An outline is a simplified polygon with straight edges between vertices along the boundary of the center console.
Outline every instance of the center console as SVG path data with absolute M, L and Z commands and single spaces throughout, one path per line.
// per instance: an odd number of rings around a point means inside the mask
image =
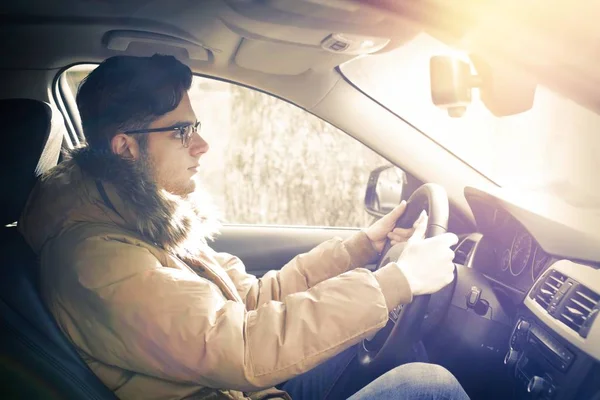
M 505 358 L 505 364 L 517 382 L 516 399 L 563 400 L 579 399 L 583 400 L 600 399 L 600 383 L 596 376 L 600 370 L 598 359 L 600 355 L 600 319 L 594 324 L 600 305 L 600 295 L 589 287 L 600 283 L 597 279 L 597 270 L 592 284 L 581 275 L 581 271 L 592 272 L 574 268 L 577 264 L 568 262 L 573 265 L 564 263 L 548 270 L 534 286 L 525 301 L 525 306 L 520 311 L 510 338 L 509 349 Z M 586 282 L 585 286 L 579 282 Z
M 519 399 L 577 399 L 576 392 L 582 384 L 593 364 L 592 359 L 553 334 L 531 314 L 523 313 L 515 325 L 510 341 L 510 346 L 505 358 L 505 363 L 514 377 L 517 381 L 517 395 Z

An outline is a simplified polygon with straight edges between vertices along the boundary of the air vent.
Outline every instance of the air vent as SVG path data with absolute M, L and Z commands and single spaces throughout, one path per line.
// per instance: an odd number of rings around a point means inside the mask
M 476 242 L 470 239 L 464 239 L 457 247 L 455 250 L 455 256 L 453 261 L 455 264 L 466 265 L 468 259 L 475 246 Z
M 543 279 L 543 283 L 539 287 L 537 284 L 534 290 L 534 300 L 544 308 L 547 309 L 551 304 L 555 295 L 566 281 L 567 277 L 555 270 L 552 270 L 549 275 L 546 275 Z
M 579 285 L 568 294 L 560 310 L 558 319 L 585 338 L 588 332 L 591 327 L 593 320 L 597 315 L 600 304 L 600 295 L 594 292 L 582 285 Z

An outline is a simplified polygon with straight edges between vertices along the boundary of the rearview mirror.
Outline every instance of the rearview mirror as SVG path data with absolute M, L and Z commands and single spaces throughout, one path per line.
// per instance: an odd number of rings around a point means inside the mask
M 372 171 L 368 180 L 365 198 L 365 209 L 371 215 L 377 217 L 381 217 L 388 213 L 397 205 L 401 202 L 404 189 L 407 183 L 407 178 L 404 171 L 392 165 L 380 167 Z
M 462 117 L 471 103 L 473 89 L 479 89 L 481 101 L 492 114 L 498 117 L 517 114 L 529 110 L 533 105 L 536 87 L 536 83 L 521 71 L 506 65 L 496 64 L 492 65 L 477 55 L 471 54 L 470 59 L 477 74 L 472 73 L 471 63 L 458 57 L 452 56 L 435 56 L 430 58 L 430 81 L 432 102 L 437 106 L 447 110 L 449 117 Z
M 478 78 L 471 74 L 471 67 L 469 63 L 458 58 L 447 56 L 435 56 L 430 59 L 430 80 L 432 101 L 436 106 L 447 109 L 448 113 L 451 117 L 460 117 L 466 112 L 467 106 L 471 103 L 472 89 L 479 86 Z

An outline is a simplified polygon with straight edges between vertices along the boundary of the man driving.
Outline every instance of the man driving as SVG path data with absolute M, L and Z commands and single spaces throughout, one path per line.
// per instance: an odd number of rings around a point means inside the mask
M 233 255 L 215 252 L 207 243 L 219 230 L 215 211 L 198 184 L 198 173 L 209 144 L 201 137 L 201 126 L 190 104 L 191 70 L 173 57 L 157 55 L 150 57 L 117 56 L 107 59 L 86 78 L 76 96 L 87 146 L 75 150 L 38 183 L 17 226 L 39 256 L 41 265 L 40 288 L 50 312 L 90 368 L 121 399 L 220 399 L 263 398 L 332 399 L 331 390 L 354 355 L 354 345 L 385 327 L 390 309 L 411 302 L 413 296 L 434 293 L 453 281 L 452 249 L 458 238 L 450 233 L 425 239 L 426 217 L 419 218 L 413 229 L 393 228 L 406 207 L 404 203 L 366 229 L 345 240 L 331 239 L 259 279 L 245 272 L 244 263 Z M 452 374 L 438 366 L 416 362 L 392 369 L 354 393 L 346 393 L 353 399 L 464 399 L 468 398 Z M 386 241 L 407 242 L 400 258 L 373 272 L 363 267 L 376 260 Z

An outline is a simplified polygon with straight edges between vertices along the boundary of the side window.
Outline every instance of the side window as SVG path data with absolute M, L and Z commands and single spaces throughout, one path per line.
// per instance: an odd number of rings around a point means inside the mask
M 202 77 L 195 77 L 189 94 L 193 108 L 202 124 L 201 133 L 211 146 L 209 151 L 201 160 L 202 186 L 212 194 L 227 224 L 243 224 L 342 227 L 365 227 L 372 219 L 364 209 L 364 195 L 370 171 L 389 162 L 340 130 L 300 108 L 270 95 L 234 84 Z M 66 72 L 69 86 L 74 92 L 86 74 L 82 74 L 81 69 Z

